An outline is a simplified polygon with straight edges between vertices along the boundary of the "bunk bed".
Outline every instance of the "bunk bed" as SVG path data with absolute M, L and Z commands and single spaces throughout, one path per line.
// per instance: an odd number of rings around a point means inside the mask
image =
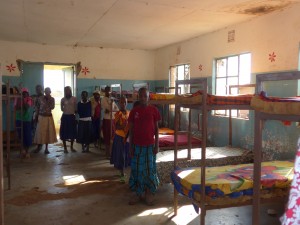
M 248 163 L 254 159 L 251 151 L 234 147 L 230 144 L 229 146 L 219 147 L 208 147 L 206 151 L 206 166 L 218 166 L 230 164 L 236 164 L 240 162 Z M 176 166 L 183 168 L 201 166 L 201 142 L 195 145 L 192 144 L 192 138 L 189 143 L 186 144 L 186 149 L 182 149 L 179 143 L 179 134 L 178 128 L 177 133 Z M 202 105 L 202 91 L 203 87 L 207 85 L 202 83 L 207 81 L 205 77 L 200 79 L 189 80 L 196 92 L 185 96 L 187 97 L 181 96 L 180 101 L 173 101 L 178 105 L 183 105 L 188 108 L 196 109 L 201 111 Z M 175 155 L 174 151 L 164 151 L 159 153 L 157 157 L 157 168 L 160 179 L 162 183 L 171 183 L 170 174 L 174 168 L 174 159 Z M 222 104 L 235 102 L 237 98 L 236 96 L 231 96 L 226 98 L 209 95 L 208 97 L 210 110 L 220 107 L 220 98 Z M 243 108 L 245 109 L 249 108 L 251 95 L 240 95 L 237 104 L 239 104 L 239 108 Z M 191 110 L 189 110 L 189 122 L 187 134 L 185 134 L 188 138 L 192 137 L 191 130 Z M 177 106 L 176 117 L 176 124 L 179 129 L 180 119 L 179 113 L 182 111 Z M 201 117 L 199 112 L 198 114 L 198 130 L 204 130 L 200 126 Z M 188 96 L 195 96 L 195 101 L 185 99 L 191 98 Z M 233 108 L 232 104 L 227 104 L 226 109 Z M 229 132 L 231 137 L 232 132 L 231 128 Z M 201 85 L 196 86 L 197 82 Z M 187 101 L 190 104 L 186 104 Z
M 175 102 L 179 100 L 176 99 L 185 97 L 180 95 L 176 98 L 175 93 L 170 93 L 171 90 L 175 91 L 175 87 L 160 87 L 156 89 L 156 93 L 150 93 L 150 98 L 149 103 L 158 107 L 162 107 L 162 127 L 159 128 L 159 146 L 160 150 L 164 151 L 169 150 L 174 150 L 174 129 L 165 126 L 164 119 L 165 107 L 168 106 L 175 105 Z M 201 141 L 200 137 L 192 136 L 188 137 L 188 132 L 184 131 L 180 131 L 178 135 L 178 145 L 180 149 L 188 148 L 189 138 L 190 138 L 191 146 L 189 147 L 196 147 L 200 145 Z M 185 95 L 188 97 L 185 99 L 192 99 L 189 101 L 197 101 L 198 97 L 196 96 L 191 96 Z M 167 124 L 170 125 L 170 111 L 168 108 L 167 113 Z M 181 94 L 181 87 L 178 87 L 178 93 Z M 179 116 L 179 128 L 180 126 L 180 118 Z M 198 131 L 199 129 L 199 119 L 198 121 Z M 163 90 L 163 92 L 159 92 L 158 90 Z
M 242 96 L 242 103 L 229 105 L 213 104 L 204 87 L 202 102 L 199 106 L 202 111 L 202 135 L 203 137 L 202 144 L 201 167 L 177 169 L 177 148 L 175 149 L 174 162 L 174 170 L 171 175 L 174 186 L 174 213 L 177 214 L 178 192 L 190 198 L 196 209 L 201 210 L 200 220 L 200 224 L 204 225 L 206 210 L 219 208 L 223 208 L 247 205 L 253 205 L 252 224 L 259 224 L 260 202 L 273 202 L 276 200 L 283 201 L 288 193 L 289 186 L 293 177 L 293 163 L 286 161 L 274 161 L 261 163 L 262 133 L 262 121 L 268 119 L 275 119 L 299 121 L 300 117 L 293 115 L 287 115 L 283 116 L 278 114 L 274 115 L 267 113 L 258 111 L 252 100 L 258 96 L 249 96 L 251 100 L 244 101 Z M 245 164 L 216 167 L 208 167 L 205 157 L 206 151 L 207 111 L 213 109 L 255 109 L 255 117 L 254 164 Z M 261 90 L 262 85 L 262 81 L 285 79 L 300 79 L 300 74 L 298 73 L 286 74 L 258 75 L 256 90 Z M 177 111 L 181 103 L 175 106 Z M 178 130 L 176 125 L 175 130 L 175 136 Z
M 253 201 L 252 220 L 252 224 L 260 224 L 260 219 L 259 215 L 260 211 L 260 204 L 263 203 L 260 193 L 261 177 L 262 169 L 261 165 L 262 157 L 261 153 L 262 151 L 262 143 L 263 125 L 264 121 L 269 120 L 291 121 L 298 122 L 300 121 L 300 98 L 298 97 L 283 98 L 273 97 L 267 97 L 263 90 L 263 86 L 264 82 L 270 81 L 291 80 L 300 80 L 300 74 L 299 70 L 294 72 L 286 72 L 266 74 L 256 75 L 256 82 L 257 85 L 256 90 L 256 96 L 251 100 L 251 105 L 255 110 L 255 131 L 254 150 L 254 174 Z M 284 193 L 288 195 L 288 192 Z M 286 201 L 286 198 L 283 199 Z
M 15 109 L 12 105 L 14 101 L 14 99 L 19 98 L 21 98 L 21 95 L 16 92 L 18 91 L 14 88 L 11 88 L 9 80 L 3 87 L 2 85 L 2 100 L 4 108 L 4 109 L 1 110 L 5 110 L 6 114 L 6 129 L 5 134 L 3 140 L 3 146 L 6 150 L 5 155 L 6 160 L 5 161 L 7 180 L 8 178 L 8 189 L 12 188 L 11 187 L 11 149 L 16 147 L 20 149 L 21 151 L 23 142 L 18 139 L 16 132 L 16 126 L 15 119 L 16 113 Z M 21 140 L 23 135 L 23 130 L 21 126 Z M 13 126 L 11 130 L 11 122 L 13 119 Z M 13 133 L 11 131 L 12 129 Z

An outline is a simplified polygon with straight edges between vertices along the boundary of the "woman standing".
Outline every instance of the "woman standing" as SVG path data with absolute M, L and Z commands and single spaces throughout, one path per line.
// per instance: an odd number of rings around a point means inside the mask
M 93 138 L 92 131 L 92 107 L 91 103 L 88 99 L 88 92 L 86 91 L 82 91 L 81 96 L 81 100 L 78 104 L 77 108 L 78 108 L 79 121 L 78 124 L 78 131 L 77 142 L 82 144 L 82 152 L 85 153 L 91 152 L 89 150 L 89 145 L 91 142 Z
M 49 155 L 48 145 L 57 142 L 55 127 L 54 122 L 52 115 L 52 110 L 54 109 L 55 105 L 55 100 L 51 95 L 51 90 L 48 86 L 46 89 L 45 87 L 45 95 L 38 98 L 36 110 L 36 116 L 35 120 L 37 121 L 37 126 L 34 138 L 34 143 L 38 144 L 38 147 L 35 152 L 39 152 L 41 150 L 42 144 L 46 145 L 44 153 Z
M 64 149 L 64 153 L 68 153 L 66 142 L 68 139 L 71 143 L 71 149 L 72 153 L 77 151 L 73 148 L 74 139 L 75 141 L 77 134 L 76 129 L 77 131 L 77 126 L 76 121 L 75 114 L 77 110 L 77 98 L 73 96 L 72 95 L 71 87 L 67 85 L 64 89 L 64 95 L 65 95 L 61 100 L 61 110 L 63 113 L 61 118 L 60 133 L 60 138 L 63 142 Z
M 21 156 L 22 158 L 27 157 L 25 158 L 30 158 L 30 155 L 28 150 L 32 143 L 32 128 L 31 124 L 32 116 L 32 107 L 33 103 L 32 99 L 29 95 L 29 91 L 26 87 L 21 89 L 22 94 L 22 98 L 17 98 L 15 102 L 16 116 L 16 127 L 18 132 L 18 136 L 21 138 L 22 137 L 23 144 L 23 148 L 21 151 Z

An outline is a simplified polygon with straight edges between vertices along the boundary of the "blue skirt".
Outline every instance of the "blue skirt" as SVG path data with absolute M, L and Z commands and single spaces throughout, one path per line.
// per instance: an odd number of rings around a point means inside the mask
M 69 115 L 63 114 L 61 118 L 60 133 L 60 139 L 63 140 L 72 140 L 76 139 L 77 135 L 77 125 L 75 117 L 75 115 Z
M 151 193 L 155 193 L 157 189 L 159 184 L 159 180 L 157 175 L 156 164 L 156 156 L 157 155 L 153 154 L 153 150 L 154 146 L 150 145 L 151 146 L 134 146 L 134 156 L 131 160 L 131 172 L 129 180 L 129 185 L 131 190 L 136 192 L 137 194 L 138 195 L 142 195 L 145 191 L 147 187 L 149 189 Z
M 78 127 L 78 135 L 76 140 L 78 143 L 85 144 L 90 144 L 92 142 L 93 138 L 92 125 L 92 121 L 83 121 L 79 120 Z
M 128 141 L 124 143 L 124 138 L 120 136 L 115 134 L 112 147 L 112 151 L 111 155 L 110 164 L 113 164 L 116 169 L 122 170 L 127 167 L 130 166 L 129 146 L 129 145 Z
M 32 145 L 32 126 L 31 121 L 23 121 L 23 146 L 28 148 L 29 147 Z M 18 120 L 16 120 L 16 127 L 19 138 L 21 138 L 21 129 L 22 121 Z

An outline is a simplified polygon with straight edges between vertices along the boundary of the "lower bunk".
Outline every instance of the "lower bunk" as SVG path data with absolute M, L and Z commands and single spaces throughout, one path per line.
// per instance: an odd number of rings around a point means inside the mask
M 247 150 L 228 146 L 222 147 L 206 147 L 206 162 L 207 166 L 220 166 L 232 164 L 250 163 L 253 162 L 253 156 L 252 151 Z M 169 150 L 165 151 L 157 153 L 156 159 L 157 171 L 159 178 L 161 184 L 168 183 L 172 182 L 170 175 L 174 169 L 174 150 Z M 191 160 L 187 160 L 188 149 L 182 149 L 178 150 L 177 155 L 177 163 L 178 167 L 182 168 L 197 167 L 201 165 L 201 148 L 191 148 Z
M 224 166 L 210 167 L 206 167 L 205 198 L 205 207 L 203 212 L 205 216 L 205 210 L 220 208 L 224 208 L 240 206 L 252 204 L 253 194 L 253 163 L 248 164 L 228 165 Z M 294 174 L 294 163 L 290 161 L 270 161 L 261 163 L 261 187 L 260 195 L 261 203 L 264 203 L 278 201 L 286 201 Z M 197 167 L 192 167 L 188 168 L 181 168 L 174 170 L 171 174 L 172 181 L 177 192 L 189 198 L 193 204 L 198 213 L 201 205 L 201 192 L 202 186 L 200 180 L 201 172 L 201 168 Z M 174 202 L 175 208 L 178 204 Z
M 159 134 L 159 147 L 161 151 L 169 150 L 173 150 L 175 145 L 175 138 L 174 134 Z M 188 148 L 189 139 L 186 133 L 182 133 L 177 135 L 177 145 L 179 149 L 183 149 Z M 191 145 L 192 149 L 201 145 L 201 139 L 196 137 L 192 136 L 190 141 Z

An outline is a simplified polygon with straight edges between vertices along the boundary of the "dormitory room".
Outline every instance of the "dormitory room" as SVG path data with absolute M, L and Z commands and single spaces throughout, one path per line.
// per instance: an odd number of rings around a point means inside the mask
M 300 225 L 300 12 L 300 0 L 136 0 L 71 0 L 65 1 L 27 0 L 23 1 L 2 1 L 0 9 L 0 79 L 2 83 L 0 117 L 0 169 L 0 225 L 137 225 L 143 224 L 184 225 Z

